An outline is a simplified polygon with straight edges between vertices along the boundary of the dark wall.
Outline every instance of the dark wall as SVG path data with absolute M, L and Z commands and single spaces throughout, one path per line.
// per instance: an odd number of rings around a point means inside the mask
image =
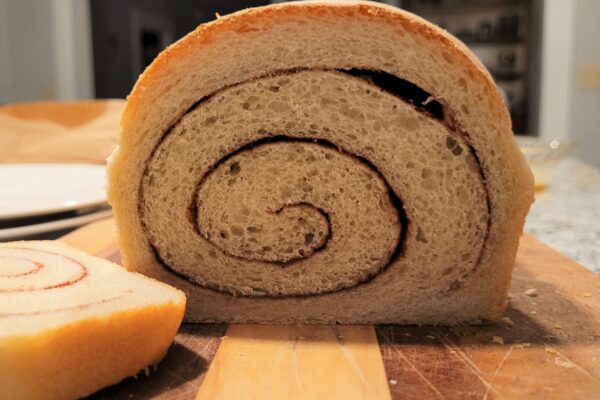
M 95 89 L 97 98 L 125 98 L 131 90 L 137 78 L 144 68 L 167 43 L 163 43 L 165 36 L 157 35 L 153 28 L 142 32 L 135 29 L 136 21 L 140 21 L 140 15 L 145 16 L 156 25 L 169 27 L 168 43 L 174 41 L 191 31 L 200 23 L 213 20 L 217 12 L 222 15 L 246 8 L 265 4 L 269 1 L 229 1 L 224 2 L 189 0 L 96 0 L 90 2 L 92 25 Z M 142 44 L 138 51 L 132 49 L 135 40 Z

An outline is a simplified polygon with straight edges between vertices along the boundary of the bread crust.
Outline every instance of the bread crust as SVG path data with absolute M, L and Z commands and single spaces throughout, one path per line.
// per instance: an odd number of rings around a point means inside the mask
M 465 321 L 494 320 L 500 317 L 505 307 L 511 272 L 524 220 L 533 198 L 533 180 L 530 170 L 513 140 L 509 113 L 490 75 L 477 58 L 457 39 L 419 17 L 392 7 L 370 2 L 336 3 L 312 2 L 281 4 L 240 11 L 203 25 L 161 53 L 140 77 L 129 97 L 121 122 L 120 146 L 113 155 L 109 167 L 109 199 L 114 208 L 125 265 L 183 288 L 190 296 L 188 319 L 267 322 L 327 322 L 333 320 L 340 322 L 415 322 L 452 324 Z M 434 301 L 422 310 L 404 313 L 403 317 L 392 311 L 374 315 L 343 316 L 329 315 L 306 317 L 308 308 L 319 307 L 319 299 L 306 300 L 304 305 L 294 304 L 294 299 L 267 300 L 231 298 L 199 288 L 165 271 L 154 257 L 133 211 L 138 201 L 138 191 L 134 189 L 140 180 L 139 163 L 147 158 L 160 139 L 165 128 L 173 125 L 204 92 L 211 93 L 215 88 L 240 81 L 233 76 L 234 82 L 210 82 L 209 78 L 195 92 L 191 89 L 173 105 L 167 98 L 175 98 L 174 92 L 183 87 L 176 79 L 184 72 L 201 75 L 205 65 L 207 71 L 216 66 L 215 53 L 234 43 L 232 39 L 247 40 L 275 35 L 271 32 L 278 28 L 301 33 L 299 24 L 312 27 L 333 25 L 341 19 L 378 27 L 389 35 L 388 42 L 408 36 L 431 54 L 432 65 L 447 65 L 449 77 L 456 72 L 457 80 L 446 87 L 436 86 L 430 77 L 403 70 L 386 71 L 417 84 L 453 110 L 455 122 L 466 132 L 468 141 L 476 149 L 489 193 L 491 220 L 488 240 L 480 261 L 481 265 L 459 292 L 442 301 Z M 172 108 L 161 126 L 149 126 L 148 110 L 163 106 Z M 272 311 L 290 306 L 297 309 L 287 314 Z M 473 92 L 469 95 L 465 94 L 467 87 Z M 319 66 L 316 60 L 311 66 Z M 464 83 L 465 91 L 459 91 Z

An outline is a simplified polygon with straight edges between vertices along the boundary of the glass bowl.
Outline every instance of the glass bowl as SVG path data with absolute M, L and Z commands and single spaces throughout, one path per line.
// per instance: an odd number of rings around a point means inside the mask
M 553 171 L 558 163 L 568 155 L 573 146 L 573 141 L 566 139 L 544 139 L 527 136 L 520 136 L 516 135 L 515 139 L 521 151 L 524 155 L 534 175 L 536 191 L 542 189 L 548 185 L 551 179 Z

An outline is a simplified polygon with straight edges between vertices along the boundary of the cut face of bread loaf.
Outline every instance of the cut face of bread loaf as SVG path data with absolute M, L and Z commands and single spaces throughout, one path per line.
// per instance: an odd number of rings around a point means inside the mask
M 444 32 L 417 17 L 391 7 L 360 3 L 291 3 L 243 11 L 204 25 L 163 52 L 140 78 L 129 99 L 123 118 L 121 140 L 109 166 L 109 197 L 115 211 L 125 266 L 182 288 L 189 295 L 188 320 L 273 323 L 455 323 L 497 319 L 502 313 L 523 221 L 533 197 L 532 176 L 513 140 L 508 113 L 488 73 L 464 46 Z
M 82 397 L 137 373 L 141 370 L 156 363 L 163 357 L 172 341 L 182 320 L 185 306 L 185 297 L 182 292 L 162 283 L 127 271 L 105 260 L 90 256 L 55 242 L 15 242 L 0 244 L 0 399 L 69 399 Z

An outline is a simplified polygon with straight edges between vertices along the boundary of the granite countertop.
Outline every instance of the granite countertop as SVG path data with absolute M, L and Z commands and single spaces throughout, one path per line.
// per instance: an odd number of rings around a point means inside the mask
M 600 170 L 573 158 L 568 158 L 557 165 L 549 185 L 544 189 L 536 192 L 536 201 L 533 205 L 527 218 L 525 226 L 526 232 L 587 268 L 600 274 Z

